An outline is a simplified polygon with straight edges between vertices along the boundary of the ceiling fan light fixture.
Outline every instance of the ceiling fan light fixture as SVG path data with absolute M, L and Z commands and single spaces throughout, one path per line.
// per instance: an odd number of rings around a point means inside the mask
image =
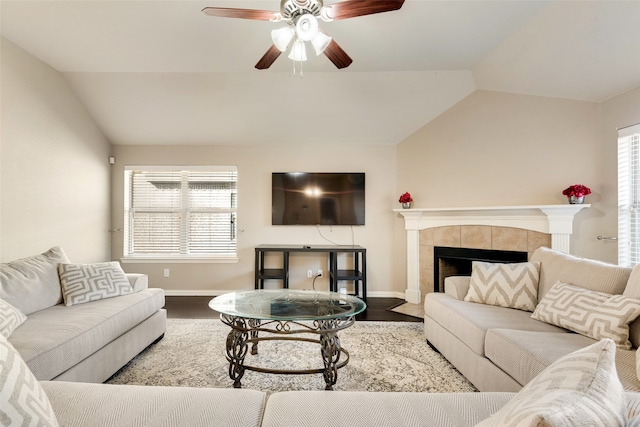
M 272 40 L 275 46 L 282 52 L 286 50 L 292 40 L 294 36 L 294 31 L 292 27 L 288 26 L 284 27 L 278 29 L 272 30 L 271 34 Z
M 302 62 L 307 60 L 306 51 L 304 42 L 300 40 L 296 40 L 294 43 L 288 56 L 288 58 L 294 61 L 298 62 Z
M 296 33 L 299 40 L 306 41 L 310 41 L 317 35 L 318 31 L 318 22 L 316 18 L 312 15 L 307 13 L 299 17 L 296 23 Z
M 332 38 L 324 33 L 319 31 L 316 35 L 311 41 L 316 53 L 318 56 L 323 53 L 326 48 L 328 47 L 332 40 Z

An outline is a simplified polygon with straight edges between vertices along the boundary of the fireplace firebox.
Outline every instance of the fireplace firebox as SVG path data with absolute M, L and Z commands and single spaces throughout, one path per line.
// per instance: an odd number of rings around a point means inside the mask
M 472 261 L 509 263 L 526 262 L 528 259 L 528 252 L 468 248 L 442 247 L 436 246 L 434 249 L 434 290 L 437 292 L 444 292 L 444 278 L 451 276 L 470 276 L 472 269 Z

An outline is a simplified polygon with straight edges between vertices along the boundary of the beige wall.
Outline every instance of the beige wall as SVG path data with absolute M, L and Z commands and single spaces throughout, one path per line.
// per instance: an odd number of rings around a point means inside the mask
M 108 159 L 110 145 L 70 89 L 60 73 L 5 39 L 1 39 L 1 119 L 0 144 L 1 148 L 0 169 L 0 260 L 7 261 L 43 252 L 53 246 L 61 246 L 73 262 L 91 262 L 108 260 L 110 255 L 109 212 L 110 174 Z
M 124 264 L 125 271 L 147 273 L 151 284 L 165 289 L 170 294 L 212 294 L 227 290 L 252 289 L 254 285 L 254 247 L 259 244 L 329 244 L 314 226 L 271 226 L 271 172 L 295 171 L 338 172 L 366 172 L 366 226 L 353 227 L 353 242 L 367 248 L 369 296 L 403 295 L 404 281 L 394 280 L 392 270 L 394 217 L 391 210 L 395 196 L 395 146 L 361 146 L 305 145 L 295 146 L 190 146 L 184 147 L 150 146 L 113 146 L 116 159 L 112 183 L 113 188 L 112 213 L 114 228 L 123 228 L 123 171 L 125 165 L 203 165 L 207 164 L 238 165 L 238 246 L 239 262 L 235 264 Z M 327 255 L 297 254 L 291 256 L 290 288 L 310 288 L 313 280 L 306 277 L 306 269 L 327 269 Z M 321 226 L 320 230 L 327 239 L 338 244 L 352 244 L 351 228 Z M 113 258 L 122 257 L 122 232 L 113 237 Z M 325 275 L 325 280 L 318 279 L 315 284 L 321 289 L 327 289 L 328 283 Z M 170 278 L 164 278 L 162 274 L 164 268 L 170 268 Z M 278 262 L 272 257 L 266 260 L 272 264 Z M 268 286 L 280 286 L 280 282 L 272 282 Z
M 586 198 L 592 206 L 576 215 L 571 245 L 574 254 L 611 262 L 617 262 L 617 247 L 613 244 L 596 240 L 597 235 L 615 236 L 617 232 L 617 145 L 615 128 L 640 121 L 640 89 L 603 103 L 595 103 L 485 91 L 476 91 L 397 146 L 398 178 L 396 192 L 410 191 L 414 197 L 414 207 L 497 206 L 568 203 L 560 192 L 569 185 L 579 183 L 589 186 L 594 192 Z M 396 244 L 399 265 L 404 261 L 406 241 L 401 218 L 395 218 Z

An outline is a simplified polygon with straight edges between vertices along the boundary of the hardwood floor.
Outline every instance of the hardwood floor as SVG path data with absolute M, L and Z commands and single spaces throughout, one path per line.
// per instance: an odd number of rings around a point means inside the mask
M 195 319 L 210 318 L 218 318 L 219 314 L 208 308 L 208 304 L 212 297 L 206 296 L 167 296 L 165 299 L 165 307 L 167 310 L 168 318 L 191 318 Z M 369 298 L 367 302 L 367 309 L 356 317 L 357 320 L 364 321 L 397 321 L 422 322 L 424 319 L 390 311 L 390 309 L 404 302 L 404 300 L 393 298 Z

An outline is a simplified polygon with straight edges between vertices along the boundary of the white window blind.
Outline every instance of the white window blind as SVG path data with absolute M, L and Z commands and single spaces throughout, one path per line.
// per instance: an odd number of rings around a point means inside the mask
M 236 257 L 237 170 L 235 166 L 177 168 L 173 167 L 142 167 L 126 166 L 125 171 L 125 202 L 124 253 L 125 257 L 155 258 L 182 258 L 186 259 Z
M 625 266 L 633 266 L 640 263 L 640 124 L 619 130 L 618 139 L 618 264 Z

